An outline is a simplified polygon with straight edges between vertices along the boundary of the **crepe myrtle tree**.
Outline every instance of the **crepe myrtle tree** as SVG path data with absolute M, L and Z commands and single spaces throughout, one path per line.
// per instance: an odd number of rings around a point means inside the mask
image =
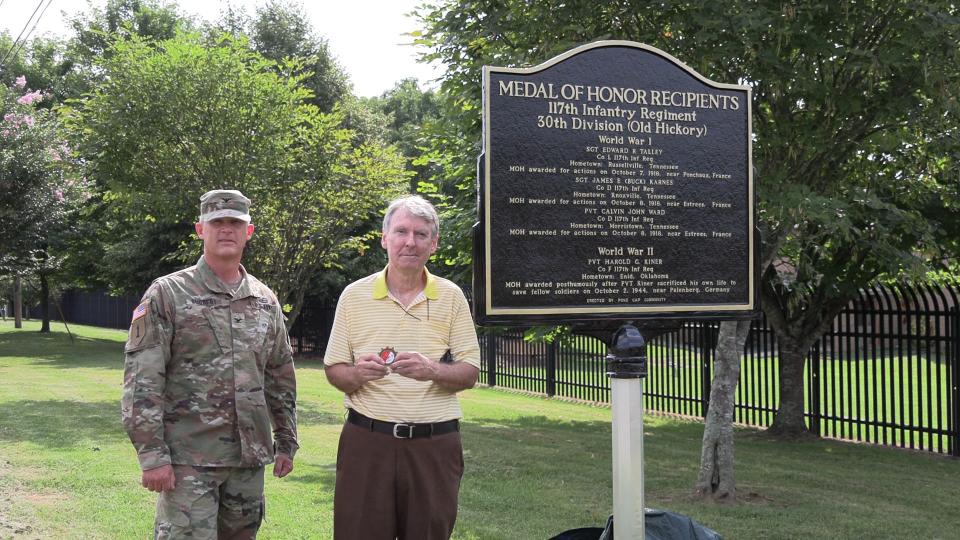
M 80 204 L 89 195 L 86 182 L 70 173 L 68 166 L 70 152 L 55 114 L 38 106 L 47 96 L 40 90 L 30 90 L 25 76 L 18 76 L 12 86 L 0 86 L 0 194 L 0 273 L 15 276 L 18 285 L 24 279 L 38 284 L 43 322 L 41 332 L 49 332 L 49 303 L 51 279 L 61 267 L 65 256 L 64 241 L 72 225 L 72 218 Z

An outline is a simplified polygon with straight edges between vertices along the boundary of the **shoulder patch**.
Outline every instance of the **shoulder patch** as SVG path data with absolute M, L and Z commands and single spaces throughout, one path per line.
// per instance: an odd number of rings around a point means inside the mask
M 149 301 L 142 302 L 134 309 L 131 322 L 137 321 L 139 319 L 147 315 L 149 306 Z
M 151 344 L 148 340 L 148 334 L 153 334 L 152 326 L 148 324 L 149 304 L 149 299 L 138 305 L 133 312 L 131 324 L 125 349 L 126 352 L 132 352 L 146 347 Z

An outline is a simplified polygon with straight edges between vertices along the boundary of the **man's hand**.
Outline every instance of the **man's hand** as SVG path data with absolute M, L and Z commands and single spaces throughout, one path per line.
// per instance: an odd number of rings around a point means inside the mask
M 392 371 L 406 377 L 421 381 L 436 380 L 439 366 L 436 362 L 431 361 L 419 352 L 401 352 L 396 355 L 396 361 L 389 367 Z
M 421 381 L 432 381 L 450 392 L 456 392 L 473 387 L 478 379 L 479 371 L 476 367 L 465 362 L 443 363 L 432 361 L 419 352 L 401 352 L 396 355 L 396 361 L 389 367 L 392 371 L 402 376 Z
M 329 382 L 335 387 L 346 394 L 350 394 L 356 391 L 368 382 L 386 377 L 390 371 L 377 354 L 370 353 L 360 356 L 354 364 L 344 363 L 338 363 L 325 367 L 325 373 Z
M 172 465 L 167 464 L 153 469 L 143 470 L 141 482 L 143 486 L 151 491 L 156 492 L 169 491 L 174 489 L 175 485 L 175 477 Z
M 273 475 L 278 478 L 283 478 L 292 471 L 294 467 L 292 458 L 284 454 L 276 454 L 273 470 Z
M 355 365 L 356 374 L 361 385 L 367 382 L 380 379 L 388 375 L 390 370 L 383 362 L 377 354 L 370 353 L 359 357 Z

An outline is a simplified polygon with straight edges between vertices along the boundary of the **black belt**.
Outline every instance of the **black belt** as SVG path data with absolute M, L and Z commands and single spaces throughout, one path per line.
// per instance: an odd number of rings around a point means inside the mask
M 414 424 L 406 423 L 394 423 L 372 419 L 349 408 L 348 421 L 353 424 L 374 431 L 391 435 L 397 438 L 404 439 L 430 437 L 436 435 L 441 435 L 459 430 L 459 420 L 455 419 L 443 422 Z

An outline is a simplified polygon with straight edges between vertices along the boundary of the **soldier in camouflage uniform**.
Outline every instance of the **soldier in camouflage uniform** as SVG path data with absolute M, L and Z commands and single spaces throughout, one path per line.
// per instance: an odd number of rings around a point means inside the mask
M 239 260 L 254 229 L 248 212 L 250 201 L 237 190 L 214 190 L 201 197 L 201 216 L 195 228 L 205 247 L 197 265 L 154 280 L 134 312 L 125 352 L 122 421 L 138 454 L 144 487 L 159 493 L 155 526 L 155 538 L 255 538 L 263 517 L 264 465 L 274 461 L 273 474 L 281 478 L 293 470 L 293 458 L 298 447 L 296 429 L 296 385 L 291 349 L 281 308 L 273 291 L 245 271 Z

